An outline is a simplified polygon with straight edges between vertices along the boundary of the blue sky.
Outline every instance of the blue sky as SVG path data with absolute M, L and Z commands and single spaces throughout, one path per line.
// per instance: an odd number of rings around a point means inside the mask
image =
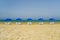
M 10 18 L 15 19 L 19 17 L 24 19 L 28 18 L 32 17 L 30 18 L 36 19 L 41 17 L 47 20 L 48 19 L 51 17 L 55 18 L 56 20 L 60 20 L 60 0 L 0 0 L 0 19 Z

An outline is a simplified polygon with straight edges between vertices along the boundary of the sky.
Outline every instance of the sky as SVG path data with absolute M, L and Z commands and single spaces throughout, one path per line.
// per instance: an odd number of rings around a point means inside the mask
M 24 19 L 29 18 L 37 19 L 40 18 L 45 18 L 43 19 L 48 20 L 50 18 L 55 18 L 56 20 L 60 20 L 60 0 L 0 0 L 0 19 L 11 18 L 13 19 L 20 18 Z

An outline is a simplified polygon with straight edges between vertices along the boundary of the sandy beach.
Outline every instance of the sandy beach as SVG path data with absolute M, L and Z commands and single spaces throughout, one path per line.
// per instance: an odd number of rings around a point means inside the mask
M 38 24 L 34 24 L 30 25 L 26 24 L 17 25 L 13 23 L 11 25 L 7 25 L 2 23 L 0 23 L 0 40 L 60 40 L 60 23 L 57 23 L 52 25 L 47 23 L 47 24 L 40 25 Z

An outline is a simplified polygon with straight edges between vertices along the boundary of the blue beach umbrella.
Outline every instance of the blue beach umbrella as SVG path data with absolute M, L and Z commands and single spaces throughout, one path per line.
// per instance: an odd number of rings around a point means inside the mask
M 32 24 L 32 18 L 28 18 L 28 20 L 27 18 L 28 24 Z
M 9 18 L 4 19 L 7 21 L 6 24 L 10 24 L 10 21 L 13 19 Z
M 54 18 L 50 18 L 50 20 L 49 18 L 50 24 L 54 24 L 54 20 L 56 20 Z
M 20 18 L 16 18 L 16 22 L 17 20 L 16 24 L 21 24 L 22 19 Z
M 43 18 L 39 18 L 38 21 L 43 21 L 44 19 Z
M 39 20 L 38 18 L 39 24 L 43 24 L 43 20 L 45 20 L 43 18 L 39 18 Z
M 27 21 L 32 21 L 32 18 L 28 18 Z
M 20 18 L 16 18 L 16 21 L 22 21 L 22 19 Z
M 54 21 L 56 19 L 52 18 L 49 18 L 49 21 Z
M 4 19 L 7 21 L 11 21 L 13 19 L 9 18 Z

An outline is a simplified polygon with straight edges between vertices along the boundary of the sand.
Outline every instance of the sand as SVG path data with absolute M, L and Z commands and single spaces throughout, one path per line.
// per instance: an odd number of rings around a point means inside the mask
M 60 23 L 57 23 L 52 25 L 48 24 L 42 24 L 44 25 L 34 24 L 30 25 L 26 24 L 18 25 L 14 24 L 8 25 L 4 24 L 0 24 L 0 40 L 60 40 Z

